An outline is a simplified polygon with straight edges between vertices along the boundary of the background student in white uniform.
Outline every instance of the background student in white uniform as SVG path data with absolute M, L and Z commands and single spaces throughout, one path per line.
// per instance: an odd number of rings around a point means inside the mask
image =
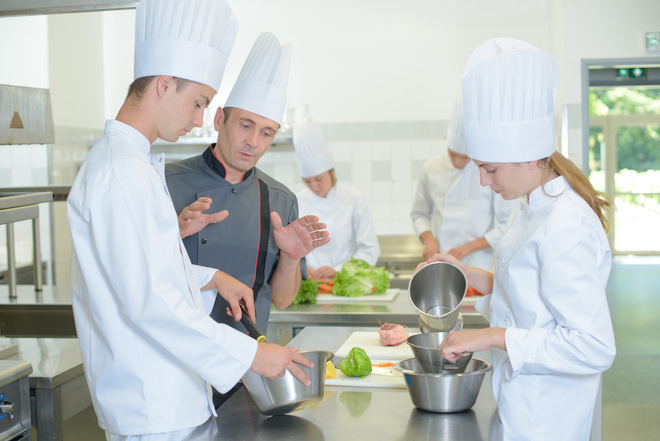
M 136 10 L 135 80 L 115 120 L 106 121 L 104 136 L 94 145 L 75 180 L 67 202 L 69 224 L 73 240 L 72 273 L 72 304 L 85 374 L 98 421 L 108 440 L 159 440 L 183 438 L 216 414 L 211 398 L 211 385 L 224 392 L 234 386 L 248 369 L 273 379 L 289 370 L 308 385 L 309 381 L 295 362 L 311 367 L 311 363 L 294 349 L 257 341 L 209 317 L 208 311 L 218 293 L 230 303 L 235 319 L 240 318 L 242 301 L 254 320 L 253 291 L 232 277 L 214 269 L 192 265 L 181 241 L 177 216 L 165 184 L 163 154 L 150 157 L 150 145 L 159 137 L 172 143 L 192 128 L 201 126 L 204 112 L 218 89 L 238 26 L 231 10 L 223 0 L 141 0 Z M 185 403 L 173 410 L 173 399 Z
M 493 252 L 499 242 L 510 215 L 515 205 L 515 201 L 506 201 L 486 187 L 480 186 L 478 169 L 467 157 L 463 123 L 462 101 L 458 99 L 455 105 L 447 135 L 447 148 L 440 155 L 425 162 L 420 175 L 411 213 L 414 229 L 424 245 L 423 258 L 427 259 L 437 253 L 447 253 L 459 259 L 467 265 L 474 266 L 487 270 L 492 270 L 493 262 Z
M 484 293 L 493 293 L 477 303 L 477 309 L 490 319 L 490 328 L 451 333 L 439 348 L 444 358 L 455 361 L 461 353 L 492 349 L 493 364 L 492 385 L 501 423 L 501 431 L 492 436 L 508 440 L 589 440 L 602 373 L 612 365 L 616 350 L 605 290 L 611 266 L 611 254 L 605 232 L 605 209 L 609 204 L 575 165 L 554 149 L 554 107 L 558 83 L 558 68 L 551 56 L 524 42 L 512 39 L 491 39 L 479 46 L 468 59 L 463 76 L 463 99 L 468 154 L 479 168 L 481 183 L 508 200 L 521 198 L 497 249 L 494 274 L 461 263 L 450 255 L 437 255 L 430 259 L 453 262 L 464 270 L 471 286 Z
M 377 263 L 380 251 L 371 213 L 365 196 L 356 190 L 337 182 L 332 155 L 328 149 L 319 124 L 312 122 L 294 130 L 294 145 L 297 164 L 301 176 L 307 188 L 297 193 L 300 215 L 316 215 L 325 223 L 332 239 L 327 245 L 313 250 L 307 257 L 307 265 L 308 275 L 316 279 L 332 279 L 346 261 L 352 257 L 361 259 L 372 265 Z

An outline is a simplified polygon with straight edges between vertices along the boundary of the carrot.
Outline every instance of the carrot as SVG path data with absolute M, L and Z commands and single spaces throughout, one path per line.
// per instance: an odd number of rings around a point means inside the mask
M 372 366 L 377 367 L 390 367 L 394 366 L 395 363 L 391 362 L 384 362 L 382 363 L 372 364 Z
M 324 284 L 319 284 L 318 291 L 320 293 L 331 293 L 332 291 L 332 287 L 328 285 Z

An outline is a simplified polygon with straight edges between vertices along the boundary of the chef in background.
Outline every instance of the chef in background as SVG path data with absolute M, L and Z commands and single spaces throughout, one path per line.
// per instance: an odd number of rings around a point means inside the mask
M 211 385 L 224 392 L 234 386 L 249 368 L 272 379 L 290 371 L 308 386 L 309 380 L 296 363 L 311 367 L 312 363 L 294 349 L 257 341 L 210 318 L 206 307 L 219 294 L 228 300 L 236 320 L 241 316 L 240 302 L 244 303 L 249 315 L 255 317 L 251 290 L 227 274 L 212 268 L 192 265 L 181 241 L 177 217 L 165 184 L 163 154 L 150 156 L 150 145 L 159 137 L 172 143 L 189 130 L 202 125 L 204 111 L 218 90 L 238 26 L 232 10 L 221 0 L 141 0 L 136 9 L 134 82 L 115 120 L 106 121 L 104 136 L 93 146 L 76 177 L 67 201 L 67 213 L 73 246 L 71 276 L 72 304 L 85 375 L 98 423 L 110 441 L 197 439 L 198 427 L 214 428 L 211 416 L 216 414 L 211 398 Z M 172 400 L 185 402 L 180 407 Z
M 419 180 L 411 212 L 414 229 L 424 245 L 423 256 L 425 260 L 437 253 L 448 253 L 468 265 L 491 271 L 493 264 L 493 253 L 501 237 L 509 217 L 516 203 L 512 201 L 506 201 L 486 187 L 482 187 L 479 182 L 479 171 L 467 155 L 463 121 L 462 104 L 460 98 L 455 105 L 447 135 L 447 148 L 438 156 L 430 159 L 424 163 Z
M 515 39 L 490 39 L 475 49 L 465 66 L 462 85 L 468 155 L 479 168 L 481 183 L 508 200 L 518 199 L 519 203 L 497 248 L 494 274 L 462 263 L 446 253 L 429 259 L 456 263 L 465 273 L 471 286 L 488 295 L 479 301 L 475 307 L 490 320 L 490 328 L 450 333 L 440 346 L 441 356 L 453 362 L 464 352 L 491 350 L 493 362 L 492 387 L 501 423 L 491 439 L 548 441 L 554 440 L 589 441 L 593 420 L 600 421 L 598 396 L 603 372 L 611 366 L 616 354 L 614 335 L 605 291 L 613 259 L 607 239 L 605 209 L 611 204 L 602 194 L 596 191 L 582 171 L 555 149 L 554 110 L 558 85 L 558 66 L 551 56 L 529 44 Z
M 319 124 L 312 121 L 303 126 L 295 127 L 293 140 L 298 170 L 307 188 L 297 193 L 298 202 L 301 214 L 314 214 L 325 222 L 332 239 L 329 244 L 314 250 L 307 256 L 307 267 L 308 275 L 318 280 L 325 279 L 332 279 L 345 263 L 352 257 L 361 259 L 372 265 L 377 263 L 380 251 L 371 213 L 365 196 L 356 190 L 337 182 L 332 155 L 328 149 Z

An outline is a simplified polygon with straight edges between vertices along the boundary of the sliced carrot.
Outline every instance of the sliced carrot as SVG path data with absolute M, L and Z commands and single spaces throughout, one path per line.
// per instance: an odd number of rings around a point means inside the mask
M 395 365 L 395 363 L 391 362 L 384 362 L 382 363 L 372 364 L 372 366 L 377 367 L 391 367 Z

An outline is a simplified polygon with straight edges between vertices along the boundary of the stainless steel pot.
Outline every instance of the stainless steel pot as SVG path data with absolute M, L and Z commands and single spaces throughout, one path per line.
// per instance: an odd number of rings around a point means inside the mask
M 451 263 L 443 262 L 433 262 L 422 267 L 413 274 L 409 284 L 409 296 L 412 303 L 420 315 L 421 319 L 428 328 L 434 331 L 451 331 L 456 325 L 460 308 L 468 287 L 467 278 L 461 269 Z
M 300 353 L 313 362 L 314 367 L 310 369 L 302 365 L 298 365 L 312 382 L 310 386 L 305 385 L 288 371 L 281 377 L 270 379 L 248 370 L 242 379 L 243 383 L 258 409 L 263 415 L 283 415 L 300 409 L 315 401 L 321 401 L 324 396 L 324 391 L 326 364 L 335 354 L 327 351 L 309 351 Z
M 469 409 L 475 404 L 477 398 L 486 373 L 492 370 L 492 365 L 486 361 L 473 358 L 469 363 L 464 373 L 458 374 L 438 374 L 424 373 L 415 359 L 411 358 L 395 364 L 395 370 L 402 372 L 413 404 L 420 409 L 432 412 L 446 413 L 459 412 Z

